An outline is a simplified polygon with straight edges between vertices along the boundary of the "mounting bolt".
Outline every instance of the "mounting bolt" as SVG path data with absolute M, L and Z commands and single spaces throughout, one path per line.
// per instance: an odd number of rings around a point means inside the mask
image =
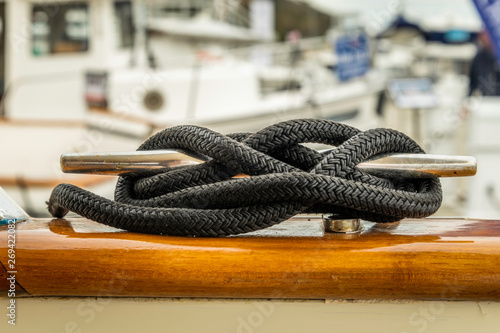
M 343 218 L 337 215 L 323 215 L 323 219 L 325 231 L 329 232 L 340 233 L 356 233 L 362 231 L 362 225 L 360 219 L 355 219 Z

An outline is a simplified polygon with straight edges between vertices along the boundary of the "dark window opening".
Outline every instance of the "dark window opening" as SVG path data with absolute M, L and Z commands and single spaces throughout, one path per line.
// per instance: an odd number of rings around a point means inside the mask
M 50 54 L 67 53 L 84 52 L 89 49 L 89 11 L 87 3 L 76 2 L 74 3 L 52 3 L 34 5 L 32 11 L 32 51 L 34 55 L 41 56 Z
M 120 48 L 128 48 L 134 46 L 134 37 L 135 33 L 134 29 L 132 5 L 131 1 L 114 1 L 115 24 L 115 28 L 117 39 L 117 46 Z

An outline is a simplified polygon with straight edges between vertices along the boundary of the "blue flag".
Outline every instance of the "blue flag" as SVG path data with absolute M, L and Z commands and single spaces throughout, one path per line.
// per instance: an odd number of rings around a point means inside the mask
M 500 0 L 473 0 L 476 7 L 484 24 L 493 44 L 494 48 L 494 52 L 498 63 L 500 66 Z

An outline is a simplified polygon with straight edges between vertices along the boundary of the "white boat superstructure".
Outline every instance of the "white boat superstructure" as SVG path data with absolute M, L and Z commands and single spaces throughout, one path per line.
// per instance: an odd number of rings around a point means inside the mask
M 131 50 L 123 41 L 123 30 L 127 17 L 121 14 L 126 2 L 130 7 L 130 1 L 68 1 L 63 3 L 51 1 L 18 1 L 6 0 L 1 3 L 5 10 L 3 20 L 5 44 L 4 54 L 5 68 L 5 99 L 2 110 L 3 116 L 9 119 L 26 119 L 83 120 L 86 116 L 86 108 L 83 102 L 84 82 L 83 77 L 85 70 L 98 64 L 107 68 L 128 66 L 130 59 Z
M 58 156 L 65 151 L 91 151 L 105 148 L 109 150 L 131 149 L 139 143 L 138 138 L 120 138 L 92 128 L 88 122 L 88 114 L 84 99 L 85 84 L 84 74 L 87 69 L 97 64 L 110 68 L 128 66 L 131 56 L 131 50 L 126 41 L 126 26 L 131 17 L 127 15 L 127 8 L 131 8 L 131 1 L 17 1 L 8 0 L 0 2 L 2 46 L 0 58 L 1 62 L 2 102 L 0 108 L 0 131 L 1 135 L 0 154 L 7 158 L 0 166 L 0 184 L 33 215 L 41 215 L 45 210 L 44 205 L 51 187 L 60 182 L 69 182 L 82 185 L 88 188 L 97 189 L 99 194 L 112 195 L 111 187 L 103 185 L 111 180 L 77 176 L 66 176 L 58 168 Z
M 242 18 L 249 17 L 233 8 L 233 16 L 240 19 L 240 25 L 228 28 L 228 22 L 215 20 L 221 10 L 206 7 L 207 1 L 193 1 L 189 12 L 176 1 L 158 3 L 154 2 L 145 21 L 146 28 L 149 32 L 145 42 L 150 68 L 138 67 L 95 71 L 88 83 L 94 93 L 89 104 L 105 110 L 110 114 L 128 115 L 151 122 L 161 127 L 182 123 L 191 123 L 203 125 L 222 131 L 256 130 L 277 121 L 304 116 L 343 120 L 364 128 L 369 128 L 378 125 L 374 110 L 378 95 L 384 89 L 385 81 L 373 75 L 348 82 L 339 82 L 330 68 L 321 62 L 320 55 L 326 50 L 333 55 L 333 43 L 325 37 L 300 41 L 297 46 L 289 43 L 270 43 L 255 45 L 255 41 L 267 42 L 265 37 L 254 32 Z M 301 52 L 300 59 L 294 59 L 294 51 Z M 251 44 L 245 47 L 233 47 Z

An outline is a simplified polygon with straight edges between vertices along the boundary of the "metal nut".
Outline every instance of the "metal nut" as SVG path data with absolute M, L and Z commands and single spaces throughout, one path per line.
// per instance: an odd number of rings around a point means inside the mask
M 360 219 L 348 219 L 344 218 L 334 215 L 323 215 L 323 219 L 325 231 L 329 232 L 340 233 L 356 233 L 362 231 L 362 225 Z

